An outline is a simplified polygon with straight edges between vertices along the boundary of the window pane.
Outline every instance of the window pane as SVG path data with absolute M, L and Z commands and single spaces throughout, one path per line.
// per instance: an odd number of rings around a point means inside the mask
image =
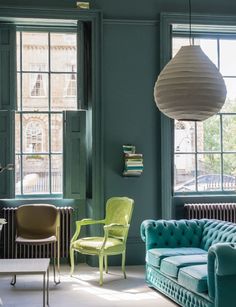
M 21 193 L 21 160 L 20 155 L 16 155 L 15 160 L 15 191 L 16 195 L 20 195 Z
M 195 126 L 194 122 L 187 122 L 175 121 L 175 152 L 194 152 L 195 150 Z
M 236 40 L 231 40 L 221 39 L 220 42 L 220 70 L 224 77 L 225 76 L 235 76 L 236 72 L 236 63 L 234 60 L 236 52 Z
M 195 184 L 195 155 L 191 154 L 175 154 L 175 189 L 174 187 L 175 192 L 192 192 L 196 191 Z
M 62 152 L 62 140 L 63 136 L 62 135 L 63 127 L 62 114 L 52 114 L 51 117 L 51 151 L 54 152 Z
M 236 190 L 236 154 L 224 154 L 223 157 L 223 169 L 224 173 L 223 180 L 223 186 L 224 190 Z
M 22 63 L 23 71 L 48 71 L 48 33 L 32 32 L 22 32 Z
M 224 115 L 222 116 L 223 128 L 223 150 L 226 151 L 236 151 L 236 115 Z
M 220 112 L 236 112 L 236 78 L 224 78 L 227 89 L 227 94 L 226 101 Z M 235 73 L 236 75 L 236 72 Z
M 18 153 L 20 152 L 21 146 L 20 148 L 21 133 L 20 116 L 20 115 L 16 113 L 15 116 L 15 152 Z
M 194 40 L 195 44 L 196 45 L 200 45 L 200 46 L 203 51 L 210 59 L 216 66 L 217 67 L 218 67 L 218 63 L 217 46 L 217 40 L 215 39 L 199 39 L 199 38 Z
M 48 152 L 49 150 L 48 144 L 49 142 L 48 114 L 43 114 L 37 113 L 39 114 L 23 114 L 23 152 L 32 153 Z
M 31 155 L 27 155 L 23 157 L 23 193 L 26 194 L 44 194 L 49 193 L 49 157 L 46 155 L 37 155 L 36 157 Z
M 207 151 L 219 151 L 220 149 L 220 119 L 219 115 L 217 115 L 211 117 L 205 121 L 197 123 L 197 148 L 198 152 Z
M 22 93 L 22 107 L 24 111 L 41 111 L 48 110 L 49 107 L 48 102 L 48 74 L 42 73 L 35 74 L 31 73 L 25 73 L 23 74 L 22 75 L 22 83 L 23 81 L 22 88 L 23 92 Z
M 76 34 L 70 33 L 51 33 L 51 71 L 58 71 L 63 72 L 72 71 L 68 68 L 73 67 L 73 71 L 76 71 L 76 56 L 77 52 L 76 41 Z
M 73 110 L 77 109 L 77 99 L 76 94 L 77 96 L 76 74 L 52 74 L 51 77 L 51 109 L 55 111 L 69 110 Z
M 174 57 L 181 47 L 184 46 L 189 45 L 189 38 L 175 38 L 172 43 L 172 57 Z
M 200 154 L 202 155 L 198 155 L 198 179 L 197 177 L 198 185 L 198 191 L 211 191 L 220 190 L 222 189 L 221 184 L 221 171 L 220 154 Z
M 52 155 L 51 158 L 51 169 L 52 193 L 62 193 L 62 155 Z

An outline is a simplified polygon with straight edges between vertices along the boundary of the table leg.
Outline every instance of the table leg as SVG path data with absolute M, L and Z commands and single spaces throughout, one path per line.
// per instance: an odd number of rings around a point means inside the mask
M 45 272 L 43 275 L 43 307 L 45 307 Z
M 49 307 L 49 267 L 47 270 L 47 304 Z
M 16 281 L 16 275 L 13 275 L 12 280 L 10 284 L 13 286 L 15 285 Z

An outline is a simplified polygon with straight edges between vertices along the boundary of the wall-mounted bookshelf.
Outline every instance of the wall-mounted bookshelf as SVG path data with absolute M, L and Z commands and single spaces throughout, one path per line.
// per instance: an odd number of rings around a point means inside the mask
M 136 153 L 136 149 L 134 145 L 123 145 L 124 165 L 123 176 L 128 177 L 136 177 L 141 176 L 144 167 L 143 164 L 143 154 L 139 153 Z

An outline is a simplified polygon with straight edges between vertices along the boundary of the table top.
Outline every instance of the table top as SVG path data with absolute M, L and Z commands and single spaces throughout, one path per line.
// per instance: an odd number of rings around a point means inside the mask
M 0 259 L 0 275 L 11 274 L 43 274 L 47 272 L 49 266 L 50 260 L 49 258 L 43 258 L 25 259 L 21 258 L 23 259 Z

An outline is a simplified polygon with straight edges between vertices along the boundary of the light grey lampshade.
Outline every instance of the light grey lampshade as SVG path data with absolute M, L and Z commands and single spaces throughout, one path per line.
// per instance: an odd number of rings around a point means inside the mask
M 199 46 L 189 45 L 191 46 L 183 46 L 168 64 L 164 68 L 161 72 L 156 82 L 154 89 L 154 95 L 155 101 L 159 110 L 169 117 L 173 119 L 189 121 L 202 121 L 217 113 L 222 107 L 225 101 L 227 92 L 224 80 L 217 68 L 205 54 Z

